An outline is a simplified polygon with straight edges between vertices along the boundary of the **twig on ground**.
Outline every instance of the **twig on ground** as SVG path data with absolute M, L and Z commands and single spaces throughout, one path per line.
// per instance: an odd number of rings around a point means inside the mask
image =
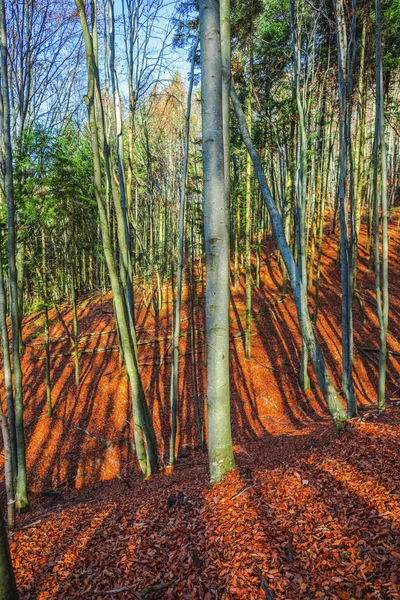
M 233 500 L 245 493 L 247 491 L 260 485 L 261 484 L 257 483 L 250 486 L 246 487 L 232 497 L 231 496 L 231 500 Z
M 119 438 L 116 440 L 112 440 L 110 441 L 91 433 L 91 432 L 58 415 L 54 415 L 54 419 L 55 418 L 61 421 L 75 429 L 81 432 L 95 440 L 101 443 L 107 447 L 114 445 L 123 441 L 127 441 L 127 438 Z
M 379 365 L 378 361 L 369 355 L 368 352 L 361 347 L 357 345 L 357 349 L 361 352 L 371 361 L 376 365 L 379 366 Z M 386 371 L 388 377 L 389 377 L 394 381 L 398 384 L 399 378 L 393 375 L 388 371 Z
M 169 582 L 154 585 L 150 585 L 145 588 L 140 592 L 133 592 L 138 599 L 142 600 L 146 598 L 149 594 L 164 590 L 174 584 L 178 580 L 175 578 Z M 102 596 L 115 595 L 130 591 L 133 591 L 135 586 L 125 586 L 117 589 L 101 591 L 96 589 L 96 594 Z
M 267 365 L 259 360 L 254 356 L 251 357 L 256 361 L 254 362 L 256 362 L 268 370 L 278 372 L 287 373 L 291 373 L 292 371 L 277 368 Z
M 261 588 L 265 593 L 266 600 L 275 600 L 275 595 L 274 593 L 269 586 L 268 583 L 261 570 L 254 559 L 255 558 L 253 558 L 255 565 L 255 569 L 259 578 L 260 582 Z

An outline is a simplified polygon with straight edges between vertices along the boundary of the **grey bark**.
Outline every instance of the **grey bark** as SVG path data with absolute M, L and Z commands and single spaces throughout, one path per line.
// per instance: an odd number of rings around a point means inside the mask
M 10 310 L 12 337 L 12 350 L 14 377 L 15 423 L 17 458 L 17 475 L 15 483 L 15 489 L 19 510 L 24 510 L 29 506 L 27 493 L 25 443 L 24 439 L 23 412 L 22 372 L 20 358 L 20 335 L 18 301 L 18 291 L 16 261 L 15 207 L 14 200 L 12 144 L 11 139 L 11 123 L 8 74 L 7 41 L 5 6 L 4 0 L 0 0 L 0 41 L 1 81 L 3 130 L 5 161 L 5 197 L 7 204 L 8 250 L 10 297 Z
M 204 197 L 204 227 L 206 262 L 206 330 L 208 429 L 208 445 L 210 476 L 211 482 L 215 482 L 235 466 L 232 446 L 230 412 L 229 357 L 230 255 L 229 248 L 229 208 L 225 191 L 222 101 L 222 68 L 220 30 L 219 4 L 217 0 L 200 0 L 201 77 L 202 87 L 202 130 Z
M 307 254 L 306 233 L 306 210 L 307 170 L 307 157 L 308 143 L 305 116 L 305 109 L 300 84 L 301 53 L 299 44 L 297 22 L 295 11 L 294 0 L 291 0 L 290 6 L 292 41 L 294 56 L 294 71 L 296 100 L 299 118 L 299 125 L 300 141 L 298 169 L 296 179 L 296 195 L 297 201 L 296 206 L 297 244 L 298 254 L 297 252 L 298 267 L 302 282 L 302 287 L 307 291 Z M 307 345 L 303 337 L 302 344 L 302 350 L 300 372 L 300 383 L 303 390 L 310 390 L 310 382 L 307 369 L 308 363 L 308 356 Z
M 347 404 L 348 417 L 353 417 L 358 413 L 353 383 L 353 296 L 352 268 L 354 237 L 354 173 L 351 142 L 352 86 L 352 76 L 355 53 L 355 0 L 353 0 L 353 13 L 351 19 L 350 41 L 348 39 L 343 0 L 335 0 L 335 8 L 338 48 L 338 83 L 339 105 L 339 201 L 340 235 L 341 278 L 342 290 L 342 385 Z

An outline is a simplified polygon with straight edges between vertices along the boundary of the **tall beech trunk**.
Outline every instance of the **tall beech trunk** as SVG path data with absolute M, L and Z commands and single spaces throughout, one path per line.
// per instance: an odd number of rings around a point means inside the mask
M 107 216 L 107 211 L 103 193 L 103 186 L 99 139 L 103 142 L 103 156 L 108 178 L 111 182 L 110 175 L 109 151 L 105 138 L 104 114 L 101 103 L 101 94 L 97 55 L 97 48 L 96 3 L 92 2 L 92 32 L 87 21 L 84 2 L 80 0 L 75 0 L 82 28 L 85 45 L 88 81 L 88 91 L 85 97 L 88 111 L 94 173 L 94 188 L 98 209 L 105 258 L 111 285 L 119 338 L 122 350 L 125 367 L 132 389 L 132 409 L 133 413 L 135 446 L 138 460 L 143 473 L 147 476 L 156 470 L 158 462 L 156 438 L 149 410 L 145 398 L 137 357 L 136 340 L 132 338 L 132 331 L 125 296 L 121 289 L 110 232 L 110 226 Z M 119 200 L 119 194 L 113 194 L 114 203 Z M 119 239 L 124 239 L 124 228 Z
M 204 228 L 206 263 L 206 328 L 207 374 L 208 436 L 209 470 L 211 482 L 219 481 L 224 474 L 235 467 L 232 445 L 230 411 L 229 358 L 229 309 L 230 305 L 229 250 L 229 208 L 225 191 L 222 103 L 222 69 L 219 6 L 218 0 L 200 0 L 201 81 L 202 85 L 202 133 L 204 196 Z
M 3 109 L 3 121 L 2 125 L 3 131 L 5 162 L 5 174 L 4 178 L 5 196 L 7 204 L 8 257 L 10 296 L 10 311 L 12 338 L 12 351 L 14 379 L 15 423 L 17 459 L 17 473 L 15 487 L 17 503 L 20 511 L 27 509 L 29 505 L 27 493 L 25 446 L 23 420 L 23 403 L 22 374 L 20 356 L 20 324 L 18 304 L 18 279 L 16 265 L 16 241 L 13 175 L 13 163 L 11 137 L 11 123 L 8 74 L 7 41 L 5 6 L 4 0 L 0 0 L 0 56 L 1 86 Z
M 109 8 L 109 25 L 110 57 L 109 62 L 110 70 L 111 86 L 114 102 L 115 132 L 116 140 L 118 175 L 118 190 L 113 177 L 111 182 L 118 223 L 118 230 L 121 256 L 123 289 L 125 294 L 132 339 L 136 348 L 136 336 L 134 324 L 134 298 L 132 276 L 131 246 L 130 241 L 128 214 L 128 204 L 131 198 L 127 197 L 123 151 L 123 134 L 120 95 L 116 68 L 114 0 L 109 0 L 108 4 Z
M 17 242 L 16 247 L 16 258 L 17 280 L 18 313 L 19 340 L 20 346 L 20 352 L 24 352 L 25 349 L 22 334 L 22 325 L 24 309 L 24 290 L 25 268 L 25 242 Z
M 299 35 L 297 24 L 297 12 L 295 16 L 294 0 L 291 0 L 290 7 L 292 38 L 292 42 L 294 55 L 294 68 L 296 100 L 299 118 L 300 145 L 299 150 L 299 163 L 296 180 L 296 194 L 297 198 L 296 209 L 296 225 L 297 255 L 298 269 L 301 277 L 303 290 L 307 290 L 307 249 L 308 245 L 306 242 L 306 202 L 307 180 L 307 154 L 308 144 L 304 101 L 304 97 L 301 92 L 300 83 L 301 51 L 298 37 Z M 304 391 L 309 390 L 311 386 L 308 374 L 308 355 L 307 344 L 303 337 L 302 344 L 302 348 L 300 372 L 300 382 L 301 386 Z
M 303 285 L 298 267 L 286 239 L 281 215 L 277 207 L 269 188 L 259 155 L 248 132 L 245 117 L 233 86 L 231 86 L 231 97 L 238 120 L 241 136 L 252 159 L 254 168 L 263 198 L 269 213 L 276 241 L 287 269 L 294 296 L 299 323 L 303 339 L 305 340 L 321 391 L 327 403 L 328 408 L 333 419 L 338 425 L 346 419 L 346 412 L 334 387 L 325 363 L 323 355 L 314 333 L 308 309 L 306 290 Z
M 354 171 L 352 155 L 351 132 L 352 100 L 352 77 L 355 54 L 355 0 L 353 0 L 353 13 L 351 17 L 350 45 L 348 39 L 344 4 L 342 0 L 336 0 L 334 5 L 336 22 L 338 57 L 339 130 L 339 192 L 340 246 L 342 297 L 342 385 L 347 404 L 348 417 L 354 417 L 357 413 L 357 407 L 353 383 L 353 289 L 352 274 L 353 248 L 355 236 L 354 225 Z

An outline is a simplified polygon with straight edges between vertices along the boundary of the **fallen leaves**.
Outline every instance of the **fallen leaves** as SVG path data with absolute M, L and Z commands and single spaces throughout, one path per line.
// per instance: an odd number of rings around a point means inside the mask
M 186 370 L 180 417 L 180 447 L 187 453 L 169 473 L 158 474 L 143 482 L 134 467 L 129 437 L 131 399 L 116 353 L 87 353 L 82 356 L 82 384 L 75 390 L 72 365 L 62 357 L 53 363 L 54 414 L 80 427 L 82 431 L 57 418 L 42 417 L 45 403 L 43 364 L 30 362 L 42 349 L 30 346 L 24 356 L 29 480 L 33 489 L 63 491 L 53 497 L 35 495 L 32 513 L 22 517 L 10 540 L 21 600 L 99 600 L 115 589 L 118 600 L 128 600 L 154 585 L 148 600 L 313 600 L 400 600 L 400 472 L 399 467 L 400 409 L 392 408 L 383 416 L 371 413 L 353 421 L 353 426 L 338 438 L 319 403 L 318 392 L 301 395 L 294 374 L 298 364 L 299 341 L 291 296 L 274 308 L 275 321 L 260 311 L 255 322 L 254 361 L 244 361 L 240 337 L 232 341 L 232 417 L 236 459 L 239 469 L 209 489 L 205 455 L 195 448 L 197 442 L 192 399 Z M 141 357 L 155 368 L 144 370 L 144 385 L 149 385 L 148 400 L 155 419 L 161 455 L 169 446 L 168 365 L 157 370 L 168 345 L 143 343 L 140 347 Z M 87 310 L 81 310 L 79 320 L 87 350 L 115 344 L 115 332 L 111 313 L 101 313 L 94 298 Z M 334 283 L 322 290 L 320 333 L 328 353 L 337 354 L 340 312 Z M 280 271 L 271 262 L 262 267 L 262 286 L 254 292 L 254 307 L 263 307 L 279 281 Z M 148 313 L 140 315 L 140 333 L 146 340 L 170 330 L 170 314 L 166 308 L 156 320 Z M 357 364 L 356 387 L 366 403 L 371 401 L 375 375 L 369 363 Z M 323 259 L 324 276 L 332 276 L 337 246 L 326 239 L 332 262 Z M 234 307 L 243 307 L 241 292 L 233 292 L 232 335 L 238 326 Z M 201 306 L 196 317 L 198 330 L 203 328 Z M 41 333 L 33 316 L 29 331 Z M 391 371 L 398 372 L 399 366 L 391 354 Z M 122 441 L 105 447 L 101 440 Z M 367 327 L 376 327 L 369 315 Z M 391 339 L 392 347 L 399 349 L 397 340 Z M 271 363 L 273 370 L 265 369 L 265 362 Z M 199 376 L 200 390 L 205 383 Z

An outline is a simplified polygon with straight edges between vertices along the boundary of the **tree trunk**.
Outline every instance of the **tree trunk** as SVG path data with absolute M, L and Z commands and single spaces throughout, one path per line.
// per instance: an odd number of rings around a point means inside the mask
M 7 418 L 2 409 L 1 402 L 0 403 L 0 427 L 3 439 L 4 455 L 4 463 L 5 481 L 7 505 L 7 523 L 9 529 L 13 530 L 15 525 L 15 503 L 13 477 L 12 460 L 11 448 L 9 424 Z
M 15 581 L 14 573 L 11 560 L 6 529 L 1 506 L 0 507 L 0 600 L 18 600 L 18 594 Z
M 347 30 L 343 0 L 336 0 L 335 8 L 338 48 L 338 83 L 339 105 L 339 196 L 340 244 L 342 299 L 342 385 L 347 404 L 348 417 L 354 417 L 357 413 L 357 407 L 353 384 L 353 301 L 352 266 L 354 237 L 354 181 L 351 139 L 351 126 L 352 104 L 351 96 L 352 90 L 352 76 L 355 48 L 355 11 L 351 18 L 351 38 L 353 49 L 353 55 L 351 56 L 348 47 Z
M 10 292 L 10 311 L 12 335 L 12 350 L 14 377 L 15 423 L 17 454 L 17 476 L 15 485 L 17 502 L 20 511 L 27 509 L 29 505 L 27 493 L 25 447 L 23 419 L 23 405 L 22 374 L 20 358 L 20 336 L 18 300 L 18 288 L 16 262 L 16 246 L 15 213 L 13 178 L 13 163 L 11 139 L 11 122 L 8 77 L 6 20 L 4 0 L 0 0 L 0 16 L 1 72 L 3 112 L 3 131 L 5 154 L 5 196 L 7 203 L 8 245 L 9 278 Z
M 251 328 L 252 306 L 252 263 L 251 259 L 252 241 L 252 202 L 251 177 L 252 173 L 250 156 L 246 153 L 246 179 L 245 202 L 245 289 L 246 311 L 245 342 L 245 355 L 248 360 L 251 358 Z M 250 137 L 252 132 L 252 111 L 253 89 L 253 39 L 251 34 L 250 44 L 249 67 L 249 83 L 247 99 L 247 125 Z
M 194 81 L 194 74 L 196 53 L 198 44 L 198 35 L 197 35 L 193 52 L 193 56 L 191 65 L 190 80 L 187 101 L 187 109 L 185 117 L 185 139 L 181 193 L 179 219 L 177 289 L 172 350 L 171 394 L 171 427 L 170 450 L 170 465 L 175 463 L 177 423 L 178 380 L 179 370 L 179 346 L 180 330 L 183 277 L 184 255 L 185 220 L 186 202 L 186 191 L 187 175 L 189 156 L 190 132 L 190 124 L 192 93 Z
M 302 282 L 302 286 L 306 294 L 307 286 L 307 255 L 306 232 L 306 200 L 307 178 L 307 150 L 308 144 L 303 99 L 300 87 L 300 80 L 301 52 L 298 37 L 299 33 L 296 25 L 295 16 L 294 0 L 291 0 L 290 7 L 292 36 L 292 40 L 294 56 L 294 67 L 296 98 L 299 120 L 300 145 L 299 152 L 299 163 L 296 181 L 297 202 L 296 209 L 296 233 L 298 253 L 298 268 Z M 302 348 L 300 372 L 300 383 L 303 391 L 310 390 L 310 382 L 308 374 L 308 354 L 307 345 L 303 337 L 302 344 Z
M 327 403 L 328 408 L 333 419 L 338 425 L 346 419 L 346 413 L 335 389 L 328 371 L 319 345 L 316 339 L 312 326 L 307 304 L 307 294 L 303 286 L 299 270 L 286 240 L 281 216 L 269 189 L 263 168 L 257 151 L 247 131 L 246 120 L 233 86 L 231 86 L 231 97 L 238 120 L 240 132 L 243 140 L 252 159 L 255 171 L 263 198 L 269 212 L 276 241 L 287 269 L 294 296 L 302 337 L 306 342 L 321 391 Z
M 6 395 L 11 451 L 11 457 L 13 477 L 13 481 L 16 482 L 17 472 L 17 448 L 15 422 L 15 413 L 14 400 L 10 354 L 7 322 L 5 285 L 4 281 L 2 260 L 1 259 L 1 247 L 0 249 L 0 328 L 2 347 L 5 391 Z
M 200 0 L 201 77 L 202 85 L 202 135 L 203 157 L 204 199 L 204 226 L 206 261 L 206 328 L 207 374 L 208 436 L 208 445 L 210 476 L 211 482 L 219 481 L 224 474 L 235 467 L 232 445 L 230 413 L 229 358 L 229 309 L 230 305 L 229 250 L 229 211 L 225 189 L 222 102 L 222 69 L 220 31 L 219 4 L 218 0 Z
M 101 94 L 97 60 L 97 46 L 96 7 L 94 2 L 93 33 L 90 32 L 86 16 L 84 3 L 80 0 L 76 1 L 85 43 L 88 80 L 88 92 L 85 98 L 88 110 L 94 172 L 94 190 L 98 207 L 105 259 L 110 279 L 118 331 L 126 370 L 132 389 L 132 407 L 134 418 L 134 427 L 135 447 L 139 463 L 143 473 L 148 475 L 155 471 L 158 463 L 157 442 L 149 410 L 145 398 L 142 382 L 140 375 L 135 341 L 132 337 L 132 331 L 125 297 L 121 291 L 117 268 L 111 239 L 106 207 L 102 191 L 102 173 L 100 155 L 99 137 L 104 143 L 104 156 L 109 179 L 111 165 L 107 166 L 108 148 L 105 142 L 104 115 L 101 105 Z M 97 106 L 100 114 L 96 115 Z M 117 197 L 113 195 L 115 203 Z
M 385 136 L 384 105 L 383 71 L 382 66 L 381 15 L 381 0 L 375 0 L 376 26 L 376 113 L 375 136 L 374 167 L 375 243 L 375 259 L 376 293 L 380 335 L 378 393 L 378 410 L 383 411 L 386 407 L 385 399 L 386 381 L 387 339 L 389 305 L 388 282 L 388 225 L 387 206 L 388 202 L 387 189 L 387 152 Z M 382 255 L 380 258 L 379 219 L 379 209 L 381 210 L 382 232 Z M 379 159 L 379 147 L 380 149 L 380 162 Z M 380 187 L 378 188 L 378 177 Z

